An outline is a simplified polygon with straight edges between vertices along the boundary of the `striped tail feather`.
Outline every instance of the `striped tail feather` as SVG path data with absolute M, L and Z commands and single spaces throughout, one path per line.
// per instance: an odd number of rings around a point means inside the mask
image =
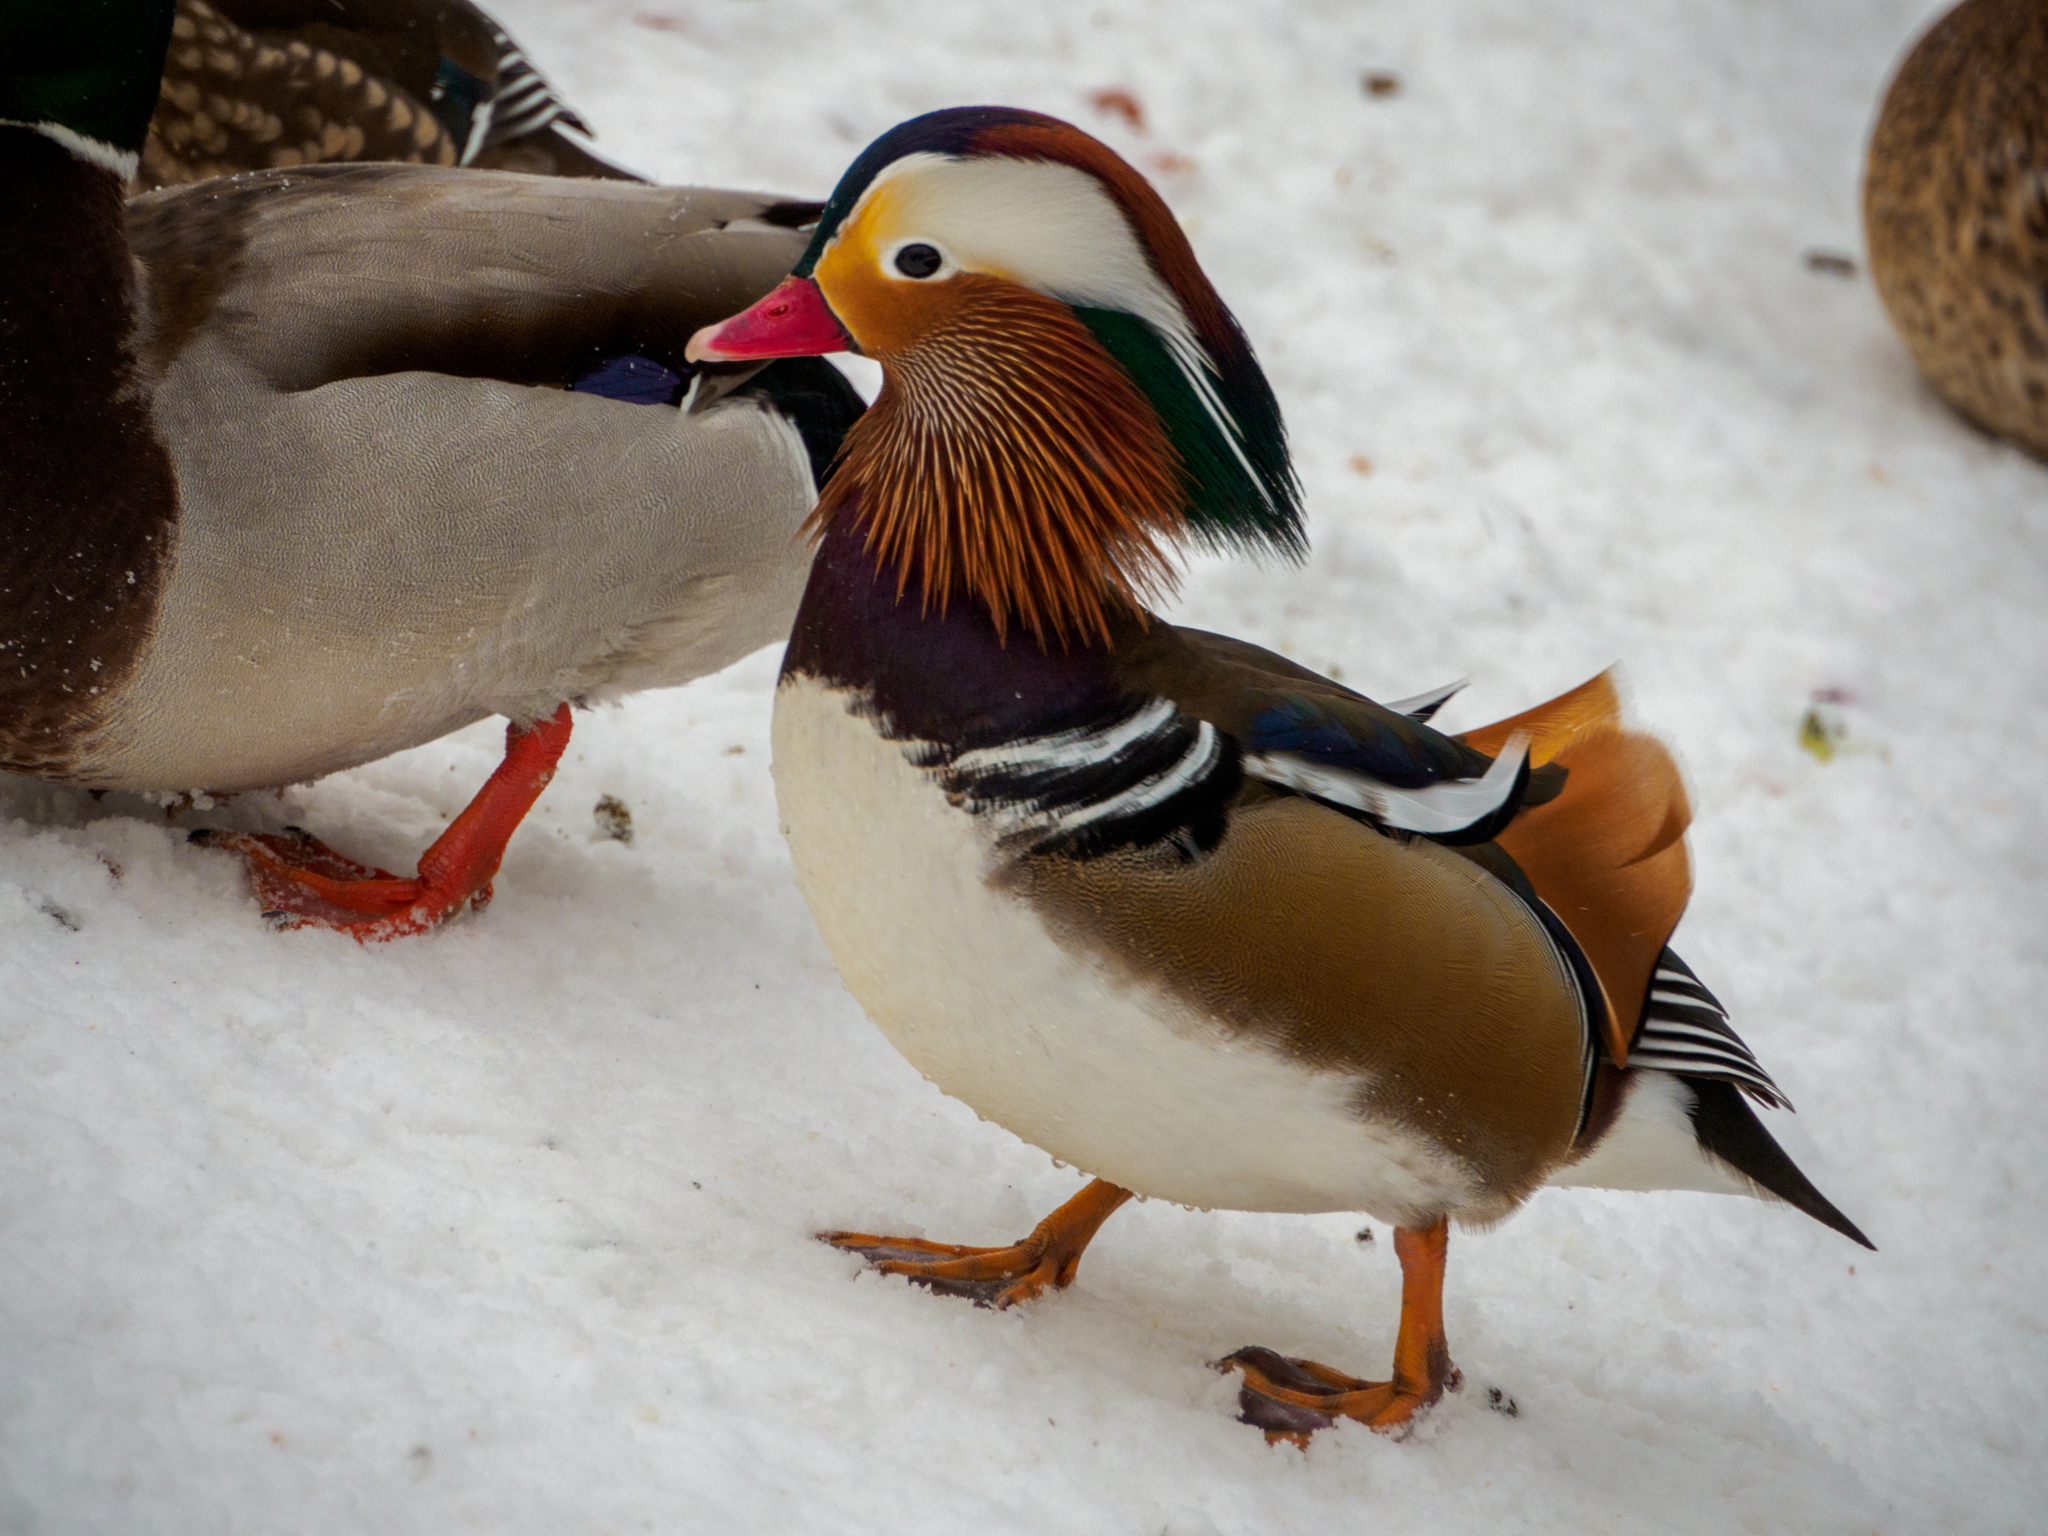
M 1659 957 L 1637 1035 L 1629 1050 L 1629 1067 L 1663 1070 L 1690 1078 L 1709 1078 L 1728 1082 L 1767 1108 L 1791 1109 L 1787 1098 L 1732 1029 L 1726 1009 L 1677 955 L 1667 946 Z
M 495 110 L 487 142 L 494 143 L 528 134 L 557 121 L 587 135 L 590 131 L 586 123 L 556 95 L 551 83 L 541 74 L 515 40 L 500 27 L 495 39 L 500 49 L 498 81 L 494 96 Z

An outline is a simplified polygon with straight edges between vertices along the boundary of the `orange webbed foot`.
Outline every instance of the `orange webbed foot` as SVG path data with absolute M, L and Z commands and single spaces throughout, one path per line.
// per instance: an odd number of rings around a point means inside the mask
M 1044 1220 L 1028 1237 L 1013 1245 L 990 1248 L 932 1243 L 925 1240 L 840 1231 L 818 1233 L 819 1241 L 862 1255 L 879 1272 L 900 1275 L 938 1294 L 971 1299 L 976 1305 L 1001 1309 L 1036 1299 L 1048 1288 L 1060 1289 L 1072 1284 L 1082 1253 L 1104 1221 L 1130 1197 L 1130 1192 L 1097 1179 Z
M 191 840 L 242 856 L 266 913 L 283 928 L 318 926 L 344 931 L 363 942 L 377 942 L 426 932 L 464 909 L 482 910 L 491 900 L 492 882 L 513 832 L 550 781 L 571 733 L 570 706 L 564 703 L 552 717 L 528 727 L 508 726 L 506 756 L 480 791 L 421 858 L 417 876 L 401 877 L 349 860 L 299 828 L 280 834 L 257 834 L 205 829 L 194 833 Z
M 966 1298 L 981 1306 L 1002 1309 L 1036 1299 L 1047 1287 L 1062 1288 L 1072 1281 L 1073 1265 L 1062 1269 L 1040 1246 L 1028 1240 L 1003 1248 L 985 1248 L 933 1243 L 916 1239 L 837 1231 L 818 1234 L 819 1240 L 846 1251 L 858 1253 L 880 1272 L 902 1276 L 938 1295 Z
M 1213 1363 L 1219 1371 L 1239 1370 L 1243 1378 L 1239 1393 L 1240 1421 L 1263 1430 L 1269 1443 L 1287 1441 L 1305 1447 L 1314 1431 L 1331 1426 L 1339 1416 L 1357 1420 L 1382 1433 L 1392 1433 L 1402 1428 L 1446 1391 L 1458 1391 L 1462 1376 L 1447 1364 L 1443 1381 L 1406 1384 L 1394 1381 L 1372 1382 L 1355 1378 L 1313 1361 L 1284 1356 L 1264 1347 L 1250 1346 Z
M 1402 1308 L 1392 1378 L 1381 1383 L 1358 1379 L 1312 1361 L 1288 1357 L 1258 1346 L 1240 1349 L 1213 1364 L 1221 1371 L 1241 1371 L 1240 1420 L 1264 1431 L 1269 1444 L 1284 1440 L 1305 1448 L 1311 1435 L 1342 1417 L 1357 1420 L 1380 1432 L 1398 1431 L 1445 1392 L 1458 1390 L 1462 1379 L 1450 1360 L 1442 1319 L 1441 1301 L 1449 1222 L 1440 1218 L 1424 1228 L 1396 1228 L 1394 1246 L 1403 1270 Z

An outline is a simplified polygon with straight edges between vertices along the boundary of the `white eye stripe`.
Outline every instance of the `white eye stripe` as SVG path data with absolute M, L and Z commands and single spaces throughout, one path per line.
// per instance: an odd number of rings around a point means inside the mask
M 931 243 L 958 269 L 1006 277 L 1075 307 L 1114 309 L 1146 321 L 1162 339 L 1174 363 L 1252 486 L 1270 506 L 1273 497 L 1248 457 L 1240 425 L 1219 397 L 1217 363 L 1195 333 L 1179 299 L 1160 277 L 1124 213 L 1094 176 L 1066 164 L 995 157 L 960 159 L 922 152 L 902 157 L 879 174 L 857 203 L 848 221 L 860 218 L 871 198 L 885 199 L 892 230 L 917 229 L 923 233 L 889 241 L 883 271 L 901 280 L 893 265 L 895 252 L 910 243 Z

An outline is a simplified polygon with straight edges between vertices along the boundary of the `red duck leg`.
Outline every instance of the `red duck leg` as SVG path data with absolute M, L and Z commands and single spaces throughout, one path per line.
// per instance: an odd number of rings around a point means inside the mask
M 203 829 L 193 840 L 243 855 L 265 909 L 284 915 L 286 926 L 320 925 L 348 932 L 362 942 L 382 941 L 429 931 L 467 905 L 480 910 L 490 901 L 491 885 L 511 836 L 551 780 L 571 733 L 570 705 L 564 703 L 551 718 L 527 726 L 508 725 L 505 757 L 478 793 L 420 859 L 416 877 L 400 877 L 345 859 L 305 832 L 263 835 Z
M 1257 1346 L 1241 1349 L 1215 1364 L 1220 1369 L 1242 1371 L 1241 1420 L 1265 1430 L 1269 1443 L 1285 1439 L 1304 1447 L 1313 1431 L 1330 1426 L 1337 1416 L 1354 1418 L 1383 1433 L 1401 1427 L 1448 1390 L 1456 1390 L 1462 1379 L 1451 1363 L 1442 1318 L 1442 1291 L 1449 1223 L 1442 1218 L 1424 1229 L 1395 1229 L 1395 1248 L 1403 1269 L 1403 1299 L 1392 1377 L 1386 1382 L 1366 1382 L 1312 1361 L 1290 1358 Z

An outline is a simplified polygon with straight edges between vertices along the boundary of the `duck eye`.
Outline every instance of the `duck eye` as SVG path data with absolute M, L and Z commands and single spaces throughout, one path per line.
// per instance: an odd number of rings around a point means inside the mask
M 939 270 L 943 263 L 942 255 L 934 246 L 924 243 L 911 243 L 898 251 L 894 260 L 897 270 L 905 276 L 916 279 L 927 278 Z

